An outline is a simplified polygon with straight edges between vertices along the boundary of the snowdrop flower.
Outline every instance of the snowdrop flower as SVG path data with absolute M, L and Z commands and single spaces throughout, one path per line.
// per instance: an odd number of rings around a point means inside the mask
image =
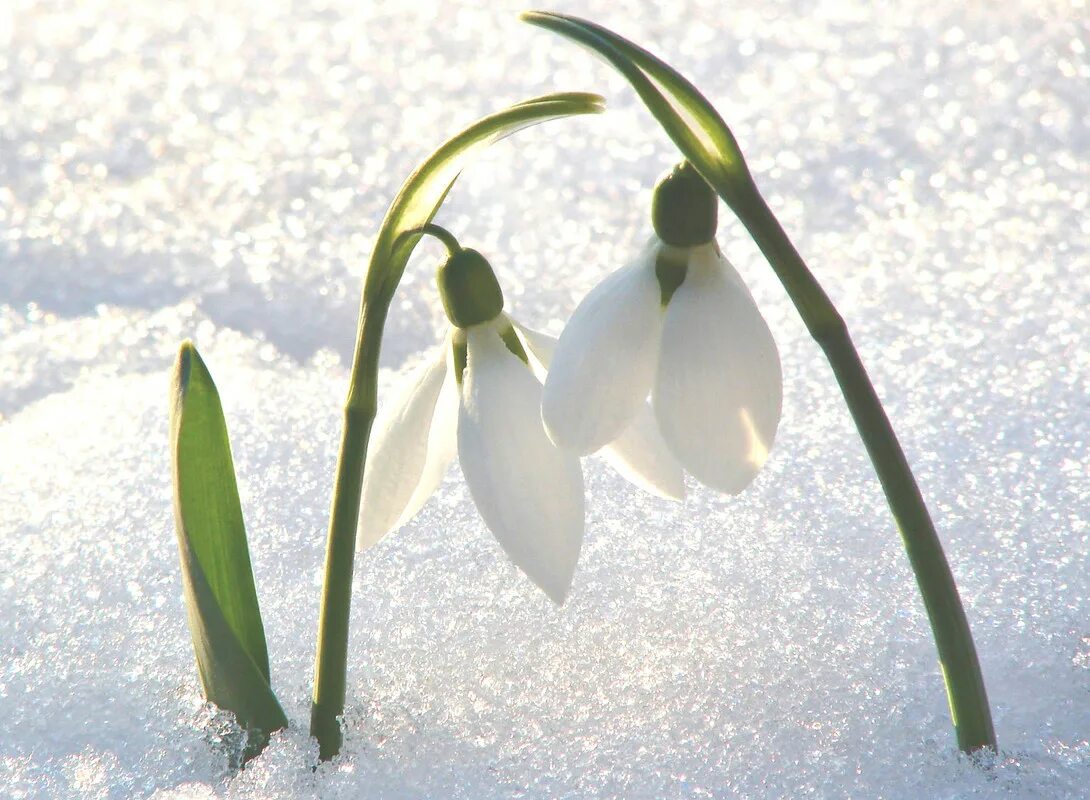
M 541 380 L 554 339 L 518 325 L 503 313 L 503 296 L 490 265 L 477 251 L 459 248 L 450 236 L 452 254 L 436 275 L 444 307 L 452 326 L 441 347 L 409 379 L 376 420 L 364 470 L 358 545 L 364 549 L 412 519 L 439 485 L 456 452 L 471 494 L 482 518 L 510 559 L 557 604 L 562 603 L 571 585 L 584 531 L 583 479 L 578 454 L 554 446 L 541 422 Z M 683 476 L 655 430 L 648 409 L 645 427 L 634 429 L 611 449 L 610 457 L 630 478 L 659 493 L 673 496 L 683 491 Z
M 548 435 L 559 445 L 579 453 L 591 452 L 621 436 L 640 414 L 649 393 L 660 433 L 677 461 L 700 482 L 729 494 L 743 491 L 766 461 L 782 410 L 782 373 L 776 344 L 746 285 L 715 244 L 717 196 L 692 167 L 685 163 L 665 178 L 656 189 L 652 215 L 656 234 L 633 263 L 613 273 L 587 295 L 575 311 L 560 337 L 544 389 L 542 413 Z

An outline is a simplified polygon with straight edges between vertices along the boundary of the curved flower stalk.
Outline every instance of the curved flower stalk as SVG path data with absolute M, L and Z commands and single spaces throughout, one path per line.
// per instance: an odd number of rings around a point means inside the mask
M 566 116 L 601 112 L 603 99 L 593 94 L 561 93 L 529 100 L 480 120 L 439 146 L 406 180 L 383 220 L 369 263 L 364 284 L 359 323 L 332 499 L 319 623 L 310 732 L 319 742 L 319 757 L 327 761 L 339 752 L 342 736 L 338 719 L 344 708 L 352 578 L 362 483 L 370 431 L 377 405 L 377 373 L 382 334 L 392 297 L 421 234 L 409 234 L 430 221 L 468 160 L 491 143 L 529 125 Z
M 998 749 L 981 669 L 963 606 L 942 546 L 906 458 L 841 317 L 781 227 L 758 190 L 734 136 L 717 111 L 689 81 L 651 53 L 597 24 L 575 17 L 543 12 L 526 12 L 521 18 L 586 46 L 622 74 L 683 155 L 736 214 L 768 260 L 810 332 L 827 357 L 881 483 L 917 581 L 932 629 L 958 744 L 963 752 Z
M 562 603 L 570 589 L 584 533 L 583 477 L 577 455 L 552 444 L 541 422 L 541 376 L 552 338 L 520 326 L 503 312 L 503 296 L 490 266 L 479 253 L 453 244 L 451 255 L 438 272 L 438 282 L 452 327 L 441 346 L 412 374 L 390 404 L 378 416 L 364 474 L 358 544 L 362 550 L 410 520 L 435 491 L 456 452 L 472 496 L 485 523 L 513 563 L 557 604 Z M 680 471 L 652 426 L 635 427 L 610 454 L 644 485 L 662 494 L 675 496 L 684 488 Z M 427 232 L 440 232 L 449 245 L 454 239 L 433 224 Z
M 671 453 L 699 482 L 733 495 L 747 487 L 768 458 L 782 409 L 782 375 L 776 343 L 744 282 L 715 244 L 716 199 L 698 174 L 685 164 L 664 180 L 656 191 L 656 233 L 634 262 L 610 275 L 580 302 L 561 336 L 545 387 L 541 412 L 550 436 L 556 443 L 580 452 L 591 452 L 609 443 L 629 427 L 650 392 L 656 422 Z M 673 206 L 673 215 L 661 199 L 676 194 L 679 184 L 692 186 L 703 207 L 694 210 L 691 202 Z

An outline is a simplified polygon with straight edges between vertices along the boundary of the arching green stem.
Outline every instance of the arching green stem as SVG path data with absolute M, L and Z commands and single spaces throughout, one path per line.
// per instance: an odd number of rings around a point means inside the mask
M 478 121 L 442 145 L 407 179 L 383 220 L 366 273 L 352 372 L 344 414 L 344 424 L 334 484 L 319 621 L 310 733 L 318 739 L 320 758 L 327 761 L 339 752 L 342 739 L 339 719 L 344 711 L 352 578 L 363 474 L 369 436 L 377 408 L 377 373 L 382 334 L 391 301 L 410 256 L 421 235 L 426 232 L 455 241 L 445 230 L 429 224 L 467 160 L 496 140 L 537 122 L 578 114 L 598 113 L 604 108 L 602 98 L 593 94 L 566 93 L 549 95 L 524 102 Z
M 521 18 L 586 46 L 620 71 L 683 154 L 741 220 L 769 262 L 809 330 L 826 355 L 879 478 L 916 577 L 934 635 L 959 748 L 966 752 L 997 748 L 985 687 L 967 619 L 937 534 L 903 452 L 841 318 L 757 190 L 733 134 L 704 96 L 687 80 L 654 55 L 601 26 L 572 16 L 530 11 Z
M 451 232 L 439 225 L 434 223 L 427 223 L 419 228 L 405 232 L 402 236 L 402 238 L 418 234 L 423 234 L 430 235 L 442 242 L 448 251 L 449 256 L 453 256 L 462 251 L 462 247 L 455 236 Z
M 881 483 L 917 581 L 934 636 L 951 715 L 960 749 L 969 753 L 985 748 L 996 751 L 997 745 L 984 682 L 971 633 L 957 587 L 937 533 L 903 451 L 843 321 L 798 254 L 755 186 L 738 215 L 777 273 L 811 333 L 827 357 Z

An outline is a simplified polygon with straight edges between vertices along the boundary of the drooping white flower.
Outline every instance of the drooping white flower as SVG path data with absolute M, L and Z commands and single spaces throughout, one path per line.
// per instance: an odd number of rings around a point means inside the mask
M 625 478 L 646 491 L 668 499 L 679 500 L 684 499 L 685 491 L 682 467 L 673 456 L 661 435 L 650 407 L 645 402 L 637 409 L 634 419 L 619 436 L 597 452 Z M 540 379 L 545 382 L 558 342 L 556 337 L 513 323 L 525 347 L 531 363 Z
M 440 349 L 412 374 L 390 403 L 384 404 L 373 427 L 363 478 L 358 547 L 366 548 L 413 518 L 437 488 L 456 452 L 471 494 L 484 521 L 510 559 L 556 603 L 561 603 L 569 590 L 580 551 L 584 528 L 583 480 L 578 454 L 557 447 L 547 436 L 540 416 L 542 381 L 555 339 L 515 324 L 502 310 L 502 296 L 486 262 L 474 251 L 461 252 L 480 259 L 474 291 L 456 287 L 440 270 L 440 287 L 453 326 Z M 612 447 L 606 457 L 634 481 L 665 496 L 680 496 L 684 489 L 682 472 L 659 437 L 647 408 L 645 421 Z
M 632 263 L 610 275 L 580 302 L 559 339 L 544 388 L 542 414 L 549 436 L 558 444 L 579 453 L 590 453 L 622 436 L 639 415 L 649 394 L 658 429 L 676 460 L 700 482 L 726 493 L 742 492 L 766 461 L 774 439 L 782 408 L 782 373 L 776 344 L 746 285 L 714 243 L 715 197 L 697 186 L 697 201 L 684 208 L 680 223 L 688 229 L 670 245 L 656 235 Z M 657 207 L 656 230 L 667 227 Z M 680 176 L 690 182 L 695 171 Z M 706 202 L 712 203 L 709 222 Z

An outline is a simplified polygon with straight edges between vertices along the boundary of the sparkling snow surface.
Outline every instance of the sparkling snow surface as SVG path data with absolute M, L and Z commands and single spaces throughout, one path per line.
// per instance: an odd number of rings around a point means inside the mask
M 557 2 L 556 7 L 592 17 L 652 48 L 692 77 L 729 120 L 771 205 L 845 317 L 928 498 L 965 600 L 990 692 L 1002 754 L 988 770 L 957 756 L 923 607 L 875 478 L 826 363 L 758 251 L 724 209 L 720 240 L 760 302 L 781 348 L 786 383 L 784 418 L 769 465 L 744 495 L 728 499 L 694 485 L 684 506 L 642 495 L 595 458 L 587 459 L 587 537 L 570 601 L 558 610 L 507 562 L 478 517 L 457 467 L 416 521 L 357 560 L 345 753 L 319 768 L 307 731 L 315 626 L 331 475 L 363 269 L 381 216 L 404 177 L 439 142 L 481 114 L 548 90 L 600 90 L 611 104 L 606 116 L 540 125 L 495 148 L 463 174 L 439 220 L 491 257 L 518 319 L 556 333 L 579 299 L 648 235 L 648 188 L 677 155 L 625 84 L 577 47 L 515 21 L 521 3 L 324 0 L 12 0 L 0 12 L 0 794 L 13 798 L 795 798 L 1084 798 L 1090 777 L 1090 17 L 1085 3 L 868 2 Z M 233 441 L 277 691 L 293 724 L 238 776 L 228 770 L 229 721 L 202 702 L 183 611 L 170 501 L 166 403 L 170 364 L 182 338 L 195 338 L 221 389 Z M 392 311 L 383 353 L 384 389 L 440 338 L 444 320 L 431 277 L 442 249 L 429 242 L 414 257 Z

